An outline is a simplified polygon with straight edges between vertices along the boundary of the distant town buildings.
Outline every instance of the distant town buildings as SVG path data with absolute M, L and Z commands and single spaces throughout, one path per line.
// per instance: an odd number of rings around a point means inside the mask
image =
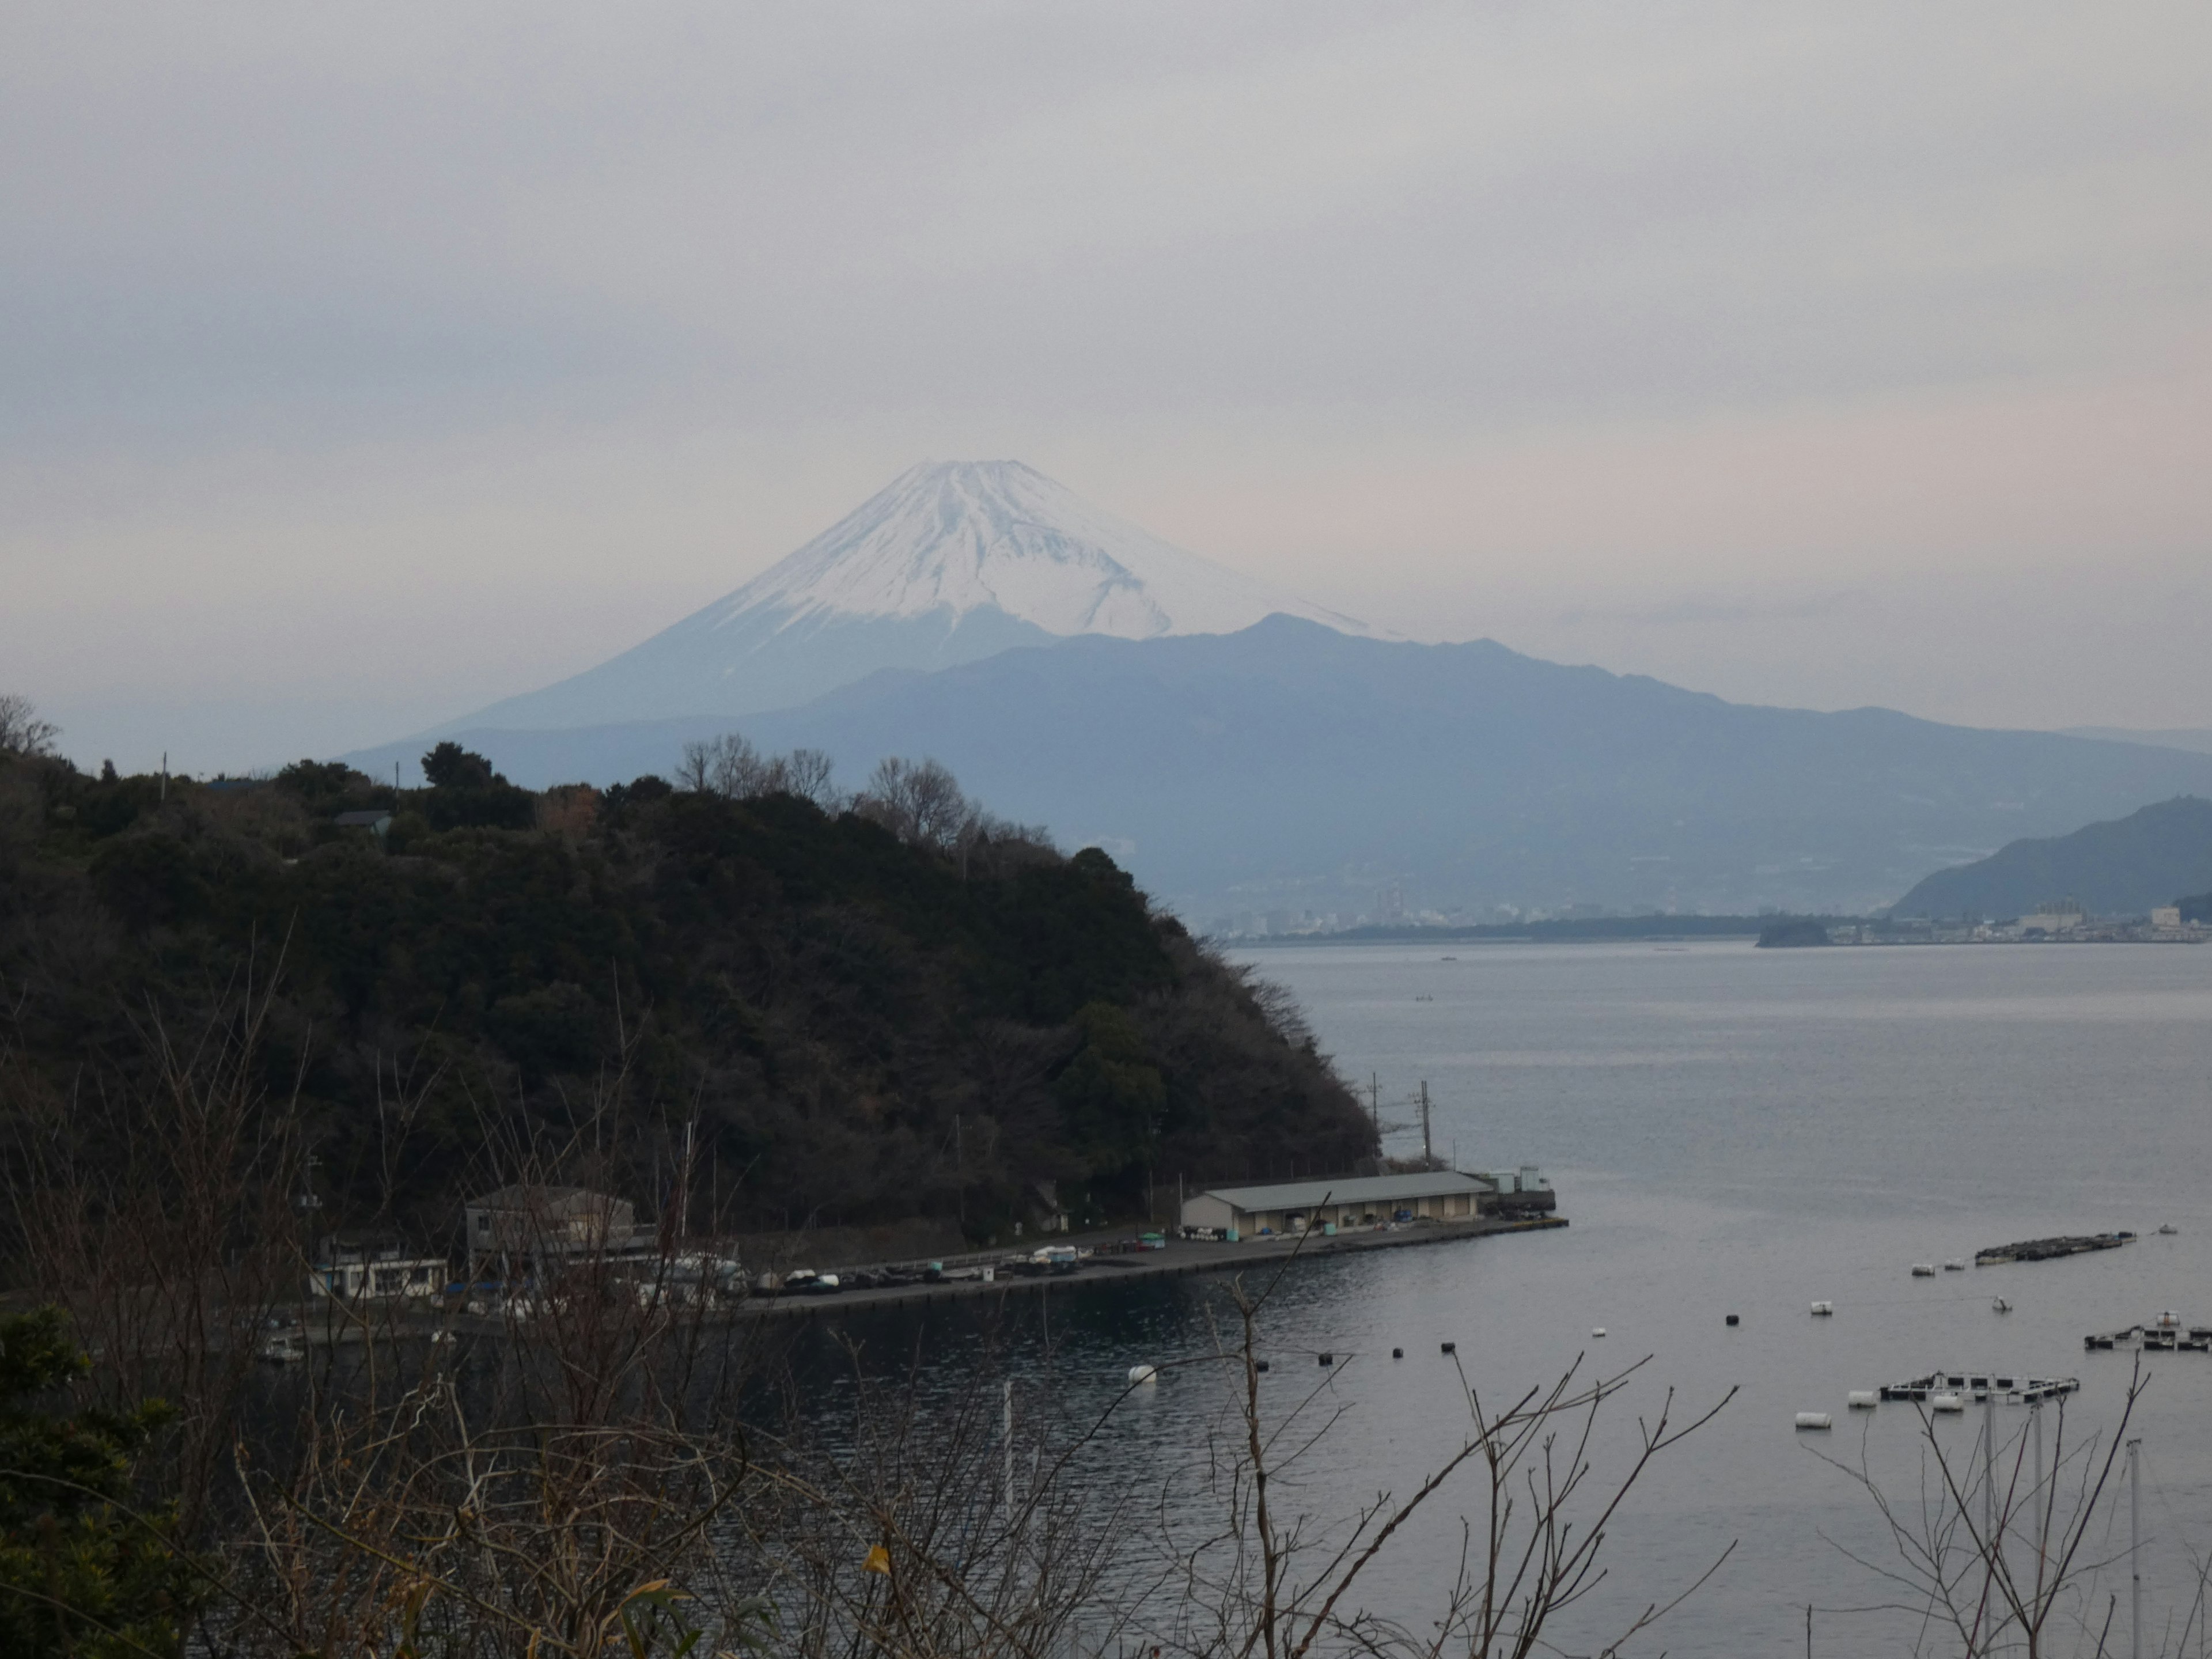
M 2033 913 L 2020 919 L 2018 925 L 2022 935 L 2039 933 L 2052 936 L 2078 932 L 2089 921 L 2085 908 L 2076 900 L 2069 897 L 2045 902 Z

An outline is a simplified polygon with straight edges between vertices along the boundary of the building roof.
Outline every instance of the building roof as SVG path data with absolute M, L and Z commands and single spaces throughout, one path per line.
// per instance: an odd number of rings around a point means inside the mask
M 1437 1171 L 1376 1176 L 1359 1176 L 1254 1186 L 1208 1188 L 1200 1194 L 1226 1200 L 1238 1209 L 1253 1212 L 1310 1207 L 1326 1201 L 1337 1204 L 1360 1204 L 1491 1191 L 1491 1183 L 1476 1176 L 1456 1171 Z
M 525 1212 L 542 1215 L 567 1214 L 611 1207 L 624 1201 L 585 1188 L 568 1186 L 510 1185 L 468 1201 L 466 1208 Z

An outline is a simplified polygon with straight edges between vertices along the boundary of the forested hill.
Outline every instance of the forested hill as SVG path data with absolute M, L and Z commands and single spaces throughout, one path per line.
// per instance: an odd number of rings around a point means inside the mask
M 2212 884 L 2212 801 L 2185 795 L 2149 805 L 2115 821 L 2094 823 L 2062 837 L 2021 839 L 1973 863 L 1938 872 L 1917 884 L 1893 908 L 1899 915 L 2019 917 L 2046 902 L 2071 897 L 2100 915 L 2142 915 L 2154 907 L 2174 904 Z
M 425 1241 L 452 1237 L 462 1198 L 534 1168 L 611 1187 L 656 1218 L 681 1194 L 693 1230 L 957 1217 L 980 1239 L 1041 1208 L 1036 1183 L 1050 1181 L 1078 1217 L 1126 1212 L 1147 1179 L 1344 1168 L 1375 1150 L 1370 1124 L 1282 1000 L 1206 952 L 1095 848 L 1067 855 L 977 811 L 937 768 L 886 766 L 860 797 L 832 797 L 822 769 L 726 753 L 682 789 L 653 778 L 609 789 L 519 790 L 477 757 L 442 745 L 426 789 L 399 793 L 340 767 L 301 763 L 267 783 L 233 788 L 80 774 L 60 762 L 0 757 L 0 1080 L 12 1154 L 62 1141 L 94 1163 L 190 1068 L 227 1048 L 248 1053 L 264 1128 L 295 1119 L 317 1161 L 302 1180 L 325 1226 L 397 1225 Z M 388 812 L 388 824 L 346 825 L 340 815 Z

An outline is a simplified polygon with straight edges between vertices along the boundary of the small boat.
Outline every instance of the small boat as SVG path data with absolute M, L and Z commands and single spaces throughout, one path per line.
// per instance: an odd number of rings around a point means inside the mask
M 1943 1266 L 1944 1272 L 1966 1272 L 1966 1265 L 1965 1261 L 1960 1259 L 1954 1259 L 1944 1261 Z
M 2158 1234 L 2163 1236 L 2173 1236 L 2178 1233 L 2178 1230 L 2172 1224 L 2161 1224 L 2156 1230 Z
M 286 1364 L 304 1361 L 307 1357 L 305 1343 L 298 1334 L 289 1330 L 269 1335 L 258 1346 L 258 1357 L 264 1360 Z
M 2012 1304 L 2001 1295 L 1992 1299 L 1991 1311 L 2001 1314 L 2008 1313 L 2012 1310 Z
M 1832 1316 L 1834 1312 L 1834 1305 L 1832 1300 L 1817 1300 L 1810 1304 L 1810 1314 L 1814 1316 Z
M 1607 1335 L 1606 1328 L 1601 1326 L 1593 1328 L 1591 1334 L 1594 1339 L 1601 1339 Z
M 1912 1277 L 1934 1277 L 1937 1270 L 1932 1263 L 1912 1263 L 1911 1273 Z

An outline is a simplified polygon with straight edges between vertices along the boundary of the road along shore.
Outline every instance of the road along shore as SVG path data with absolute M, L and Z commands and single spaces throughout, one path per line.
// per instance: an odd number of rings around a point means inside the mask
M 1074 1271 L 1034 1274 L 995 1273 L 989 1281 L 981 1278 L 981 1266 L 1007 1261 L 1006 1251 L 947 1261 L 946 1276 L 938 1280 L 843 1290 L 830 1294 L 754 1294 L 698 1312 L 708 1324 L 763 1318 L 813 1319 L 852 1311 L 1194 1274 L 1243 1273 L 1356 1252 L 1419 1247 L 1565 1227 L 1565 1217 L 1504 1215 L 1323 1233 L 1256 1238 L 1233 1243 L 1170 1238 L 1165 1248 L 1085 1257 Z M 496 1313 L 468 1313 L 447 1304 L 435 1309 L 384 1304 L 362 1309 L 325 1301 L 300 1306 L 301 1322 L 290 1328 L 306 1348 L 416 1337 L 515 1335 L 531 1327 Z
M 1491 1236 L 1556 1229 L 1570 1224 L 1564 1216 L 1494 1217 L 1343 1231 L 1329 1237 L 1318 1232 L 1244 1240 L 1235 1243 L 1170 1238 L 1164 1249 L 1085 1258 L 1076 1270 L 1030 1277 L 1000 1273 L 988 1282 L 977 1278 L 948 1278 L 939 1282 L 856 1289 L 829 1294 L 754 1295 L 728 1310 L 735 1317 L 816 1317 L 855 1309 L 941 1302 L 966 1297 L 1203 1273 L 1239 1273 L 1296 1260 L 1318 1259 L 1355 1252 L 1426 1246 Z

